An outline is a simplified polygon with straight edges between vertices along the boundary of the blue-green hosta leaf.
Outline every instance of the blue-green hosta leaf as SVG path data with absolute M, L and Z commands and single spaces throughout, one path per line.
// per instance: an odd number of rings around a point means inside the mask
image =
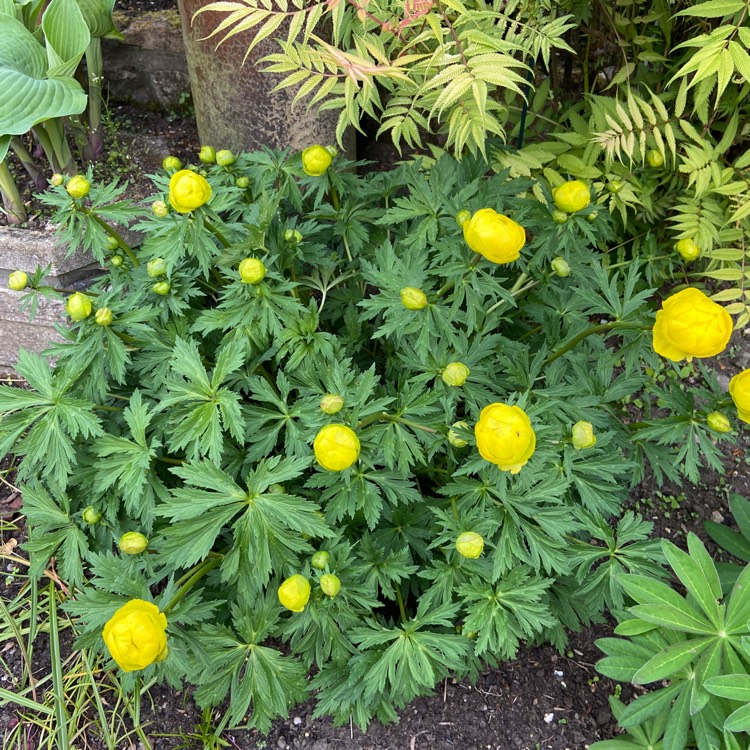
M 0 78 L 3 82 L 3 95 L 0 99 L 0 134 L 20 135 L 25 133 L 33 126 L 45 120 L 80 113 L 86 108 L 87 97 L 79 83 L 69 76 L 49 77 L 48 66 L 44 48 L 20 22 L 8 15 L 0 15 Z
M 7 153 L 11 140 L 11 136 L 7 135 L 2 135 L 0 138 L 0 163 L 2 163 Z
M 118 31 L 114 23 L 112 16 L 115 0 L 76 0 L 83 17 L 92 37 L 119 39 L 123 38 L 122 34 Z
M 14 0 L 0 0 L 0 14 L 7 15 L 16 18 L 16 5 Z
M 45 11 L 42 20 L 42 29 L 45 37 L 48 62 L 49 68 L 48 75 L 52 77 L 73 75 L 90 41 L 90 33 L 76 0 L 52 0 Z

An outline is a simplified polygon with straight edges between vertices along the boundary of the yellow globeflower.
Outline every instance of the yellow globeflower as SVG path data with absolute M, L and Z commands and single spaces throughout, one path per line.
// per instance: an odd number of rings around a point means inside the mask
M 561 211 L 568 213 L 575 213 L 584 209 L 590 204 L 591 197 L 589 189 L 583 181 L 579 180 L 573 180 L 566 182 L 552 190 L 553 199 L 556 207 Z
M 115 613 L 105 625 L 103 631 L 103 638 L 111 656 L 123 671 L 129 672 L 142 669 L 155 662 L 164 660 L 168 655 L 168 650 L 166 633 L 167 621 L 166 616 L 152 603 L 139 599 L 133 599 L 119 609 Z
M 461 386 L 464 384 L 470 373 L 470 369 L 464 364 L 460 362 L 452 362 L 447 365 L 440 376 L 447 385 L 456 387 Z
M 324 174 L 332 163 L 332 156 L 329 150 L 320 145 L 313 145 L 303 150 L 301 155 L 303 171 L 310 176 L 320 176 Z
M 302 612 L 309 601 L 311 589 L 309 581 L 303 575 L 297 574 L 284 580 L 280 586 L 277 593 L 280 603 L 286 608 L 294 612 Z
M 341 471 L 351 466 L 358 458 L 360 451 L 360 442 L 355 432 L 347 426 L 339 424 L 330 424 L 325 426 L 318 432 L 313 445 L 316 458 L 318 462 L 322 467 L 332 471 Z
M 484 540 L 482 536 L 476 532 L 468 531 L 459 535 L 456 541 L 456 547 L 459 554 L 466 558 L 475 559 L 481 555 L 484 545 Z
M 212 195 L 212 189 L 208 182 L 200 175 L 190 170 L 181 170 L 172 175 L 169 184 L 169 204 L 177 211 L 181 213 L 188 213 L 208 202 Z
M 515 474 L 525 465 L 534 452 L 536 444 L 535 434 L 527 415 L 520 407 L 494 402 L 483 409 L 475 426 L 475 437 L 480 454 L 485 460 L 497 464 L 500 469 Z
M 733 325 L 731 317 L 723 307 L 710 299 L 698 289 L 688 288 L 673 295 L 664 301 L 662 309 L 656 313 L 656 319 L 653 329 L 653 348 L 660 355 L 673 361 L 690 360 L 694 357 L 711 357 L 723 351 L 727 345 L 732 332 Z
M 738 418 L 747 423 L 750 423 L 750 369 L 746 369 L 733 377 L 730 381 L 728 389 L 731 397 L 738 411 Z
M 239 265 L 239 273 L 242 282 L 253 285 L 260 283 L 265 277 L 266 271 L 265 265 L 258 258 L 245 258 Z
M 520 251 L 526 241 L 525 229 L 508 217 L 497 213 L 494 209 L 485 208 L 478 211 L 467 221 L 463 222 L 463 234 L 466 242 L 470 248 L 492 262 L 498 264 L 505 264 L 517 260 L 520 256 Z
M 408 286 L 410 287 L 405 287 L 400 290 L 400 296 L 402 304 L 408 309 L 413 310 L 419 310 L 424 308 L 428 302 L 426 295 L 420 288 Z

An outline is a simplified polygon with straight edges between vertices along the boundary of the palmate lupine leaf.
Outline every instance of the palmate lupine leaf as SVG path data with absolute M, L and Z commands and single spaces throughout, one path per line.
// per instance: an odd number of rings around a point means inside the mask
M 62 489 L 77 459 L 75 446 L 78 439 L 88 440 L 102 435 L 101 422 L 94 413 L 95 404 L 72 395 L 79 373 L 60 368 L 52 372 L 46 358 L 21 350 L 15 370 L 29 383 L 29 390 L 5 385 L 0 386 L 0 413 L 4 417 L 0 425 L 0 454 L 5 455 L 12 452 L 25 457 L 19 468 L 19 478 L 24 479 L 38 474 L 52 486 Z

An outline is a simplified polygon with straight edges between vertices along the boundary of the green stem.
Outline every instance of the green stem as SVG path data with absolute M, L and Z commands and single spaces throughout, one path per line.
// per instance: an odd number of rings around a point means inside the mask
M 528 278 L 528 274 L 522 273 L 518 278 L 510 291 L 511 296 L 516 297 L 520 296 L 521 294 L 538 285 L 539 281 L 532 281 L 524 286 L 523 285 Z M 499 308 L 505 303 L 505 299 L 499 301 L 486 311 L 485 317 Z
M 329 172 L 327 172 L 327 175 L 332 203 L 334 208 L 337 213 L 340 208 L 340 201 L 338 193 L 333 183 L 333 181 Z
M 42 147 L 53 172 L 62 172 L 62 166 L 59 162 L 50 136 L 42 123 L 35 126 L 32 130 L 34 135 Z
M 157 459 L 159 461 L 171 465 L 181 466 L 184 464 L 184 460 L 176 459 L 164 456 L 158 456 Z
M 85 53 L 88 81 L 89 138 L 93 134 L 98 133 L 101 122 L 101 105 L 102 101 L 101 90 L 103 62 L 102 58 L 101 41 L 99 37 L 92 37 Z
M 95 405 L 93 408 L 96 410 L 101 410 L 114 412 L 118 412 L 122 411 L 122 408 L 108 405 Z
M 221 232 L 212 222 L 205 218 L 203 220 L 204 225 L 210 232 L 214 234 L 225 249 L 231 247 L 231 243 L 227 240 Z
M 85 207 L 81 210 L 98 224 L 112 237 L 117 241 L 119 245 L 126 254 L 135 268 L 141 265 L 132 250 L 130 246 L 118 232 L 110 225 L 93 211 Z
M 20 195 L 12 175 L 6 161 L 4 159 L 0 164 L 0 192 L 2 195 L 2 201 L 8 214 L 10 223 L 21 223 L 27 220 L 27 214 Z
M 360 421 L 357 425 L 357 431 L 377 421 L 384 421 L 388 419 L 389 415 L 385 412 L 379 412 L 368 417 Z
M 43 180 L 41 173 L 29 152 L 19 137 L 14 137 L 11 141 L 11 146 L 16 156 L 39 190 L 46 184 L 46 179 Z
M 163 614 L 168 615 L 171 611 L 189 592 L 193 585 L 210 571 L 220 565 L 223 559 L 223 555 L 206 559 L 175 594 L 164 609 Z
M 457 503 L 455 497 L 451 497 L 451 505 L 454 517 L 456 521 L 460 521 L 460 518 L 457 507 Z
M 631 259 L 614 264 L 606 266 L 607 270 L 615 269 L 616 268 L 631 264 L 634 261 Z M 670 259 L 674 259 L 674 254 L 669 256 L 661 256 L 651 257 L 644 259 L 650 262 L 654 262 L 659 260 Z
M 404 603 L 400 587 L 398 584 L 394 584 L 394 587 L 399 608 L 401 618 L 402 622 L 406 623 L 407 619 Z
M 353 262 L 353 257 L 351 253 L 347 238 L 345 232 L 342 236 L 344 246 L 348 261 L 351 263 Z
M 463 281 L 475 268 L 483 256 L 476 252 L 473 257 L 468 270 L 463 275 L 461 280 Z M 438 291 L 435 296 L 436 298 L 440 298 L 447 292 L 451 290 L 455 287 L 455 280 L 450 280 L 443 285 Z
M 425 425 L 424 425 L 397 417 L 393 417 L 389 415 L 389 420 L 396 422 L 412 427 L 412 428 L 421 430 L 429 433 L 436 434 L 438 431 Z
M 632 323 L 621 321 L 614 321 L 607 323 L 594 325 L 577 335 L 566 344 L 548 357 L 541 367 L 545 367 L 565 354 L 590 335 L 619 328 L 632 329 L 649 330 L 649 328 Z

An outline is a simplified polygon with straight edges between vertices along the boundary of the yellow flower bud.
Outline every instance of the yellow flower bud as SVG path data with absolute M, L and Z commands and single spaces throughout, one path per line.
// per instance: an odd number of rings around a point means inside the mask
M 248 177 L 244 176 L 241 176 L 236 179 L 235 184 L 239 189 L 245 189 L 249 187 L 250 181 Z
M 718 433 L 726 433 L 731 431 L 731 423 L 728 417 L 720 412 L 715 411 L 707 414 L 707 424 L 709 428 Z
M 203 205 L 210 200 L 212 193 L 211 187 L 204 177 L 190 170 L 180 170 L 171 176 L 169 186 L 169 204 L 180 213 L 188 213 Z
M 155 662 L 165 660 L 169 653 L 166 634 L 167 620 L 155 604 L 139 599 L 133 599 L 117 610 L 103 628 L 103 639 L 111 656 L 122 670 L 128 672 L 140 670 Z
M 198 156 L 200 161 L 207 164 L 214 163 L 216 162 L 216 151 L 214 147 L 205 145 L 200 148 Z
M 291 244 L 299 244 L 303 239 L 303 235 L 298 230 L 289 228 L 285 230 L 284 237 L 285 241 Z
M 405 287 L 400 290 L 400 296 L 402 304 L 408 309 L 413 310 L 419 310 L 424 308 L 427 304 L 427 298 L 425 294 L 421 289 L 414 287 Z
M 647 152 L 646 157 L 647 162 L 650 167 L 655 168 L 661 167 L 664 163 L 664 157 L 659 150 L 654 149 Z
M 561 256 L 554 257 L 551 262 L 551 268 L 556 275 L 560 277 L 568 277 L 571 273 L 571 268 L 567 261 Z
M 155 215 L 161 218 L 167 217 L 169 211 L 168 207 L 165 202 L 160 200 L 157 200 L 152 203 L 152 210 Z
M 224 149 L 216 152 L 215 159 L 216 163 L 220 166 L 229 166 L 235 162 L 236 158 L 231 150 Z
M 456 430 L 459 429 L 468 430 L 468 424 L 464 421 L 457 421 L 452 426 L 447 435 L 449 443 L 454 447 L 459 448 L 465 447 L 469 442 L 465 439 L 461 438 Z
M 149 542 L 146 536 L 138 532 L 128 532 L 123 534 L 119 541 L 119 548 L 124 554 L 134 555 L 142 553 L 147 549 Z
M 112 264 L 115 268 L 119 268 L 123 265 L 124 261 L 123 257 L 119 255 L 114 255 L 110 260 Z
M 464 223 L 470 220 L 472 215 L 470 211 L 466 209 L 459 211 L 455 216 L 455 220 L 459 227 L 463 227 Z
M 700 248 L 693 239 L 683 239 L 676 242 L 675 249 L 685 262 L 690 262 L 695 260 L 700 256 L 701 252 Z
M 106 239 L 107 249 L 111 251 L 115 251 L 119 248 L 120 244 L 119 240 L 111 235 L 107 235 Z
M 332 163 L 332 155 L 327 149 L 320 145 L 314 145 L 303 150 L 301 155 L 303 171 L 310 176 L 320 176 L 324 174 Z
M 28 281 L 28 275 L 22 271 L 15 271 L 9 274 L 8 283 L 9 288 L 14 291 L 21 291 L 26 288 Z
M 309 581 L 299 573 L 284 580 L 278 590 L 277 595 L 282 606 L 294 612 L 302 612 L 309 601 L 311 589 Z
M 478 558 L 482 553 L 484 545 L 484 540 L 481 535 L 470 530 L 459 535 L 456 541 L 456 548 L 460 555 L 467 558 L 474 559 Z
M 335 394 L 325 394 L 320 401 L 320 409 L 325 413 L 331 415 L 338 413 L 343 408 L 344 402 L 343 398 L 339 395 Z
M 60 173 L 53 173 L 50 179 L 50 185 L 53 187 L 57 187 L 63 184 L 64 180 L 64 176 Z
M 731 397 L 738 411 L 738 415 L 739 419 L 750 424 L 750 369 L 746 369 L 733 377 L 730 381 L 728 389 Z
M 575 423 L 572 429 L 572 442 L 575 449 L 580 450 L 590 448 L 594 446 L 597 440 L 594 434 L 592 423 L 585 421 L 580 421 Z
M 167 171 L 179 171 L 182 167 L 182 163 L 179 158 L 171 155 L 164 158 L 162 162 L 162 168 Z
M 560 224 L 565 223 L 568 219 L 568 214 L 564 211 L 557 209 L 552 212 L 552 218 L 555 223 Z
M 170 293 L 171 289 L 171 285 L 166 281 L 160 281 L 152 285 L 152 291 L 156 294 L 164 296 Z
M 333 471 L 341 471 L 348 468 L 357 461 L 360 451 L 360 442 L 355 432 L 347 426 L 339 424 L 325 425 L 317 434 L 313 446 L 316 459 L 323 468 Z
M 470 248 L 492 262 L 498 264 L 504 264 L 512 262 L 520 257 L 520 252 L 526 241 L 525 229 L 508 217 L 498 213 L 490 208 L 485 208 L 474 213 L 470 220 L 463 224 L 463 237 Z
M 165 275 L 167 272 L 167 264 L 164 258 L 158 257 L 151 260 L 147 263 L 147 272 L 150 277 L 155 278 Z
M 332 598 L 336 596 L 339 592 L 341 587 L 340 579 L 334 574 L 323 574 L 320 579 L 320 586 L 323 592 L 328 596 Z
M 328 563 L 330 555 L 326 550 L 322 550 L 317 552 L 312 556 L 311 563 L 313 567 L 319 570 L 324 570 Z
M 95 322 L 99 325 L 105 327 L 111 325 L 113 318 L 112 310 L 106 307 L 103 307 L 96 310 L 95 317 Z
M 536 444 L 535 432 L 526 413 L 519 406 L 512 406 L 502 403 L 493 403 L 483 409 L 475 426 L 475 434 L 478 450 L 484 459 L 497 465 L 502 471 L 509 471 L 513 474 L 518 473 L 534 452 Z
M 673 295 L 664 301 L 662 309 L 656 313 L 656 319 L 653 329 L 653 348 L 660 355 L 673 361 L 690 360 L 694 357 L 710 357 L 720 353 L 726 348 L 732 332 L 733 325 L 731 317 L 723 307 L 710 299 L 698 289 L 688 288 Z
M 612 194 L 620 193 L 624 186 L 624 182 L 620 180 L 615 179 L 608 182 L 606 186 L 607 190 Z
M 85 523 L 92 525 L 97 524 L 101 519 L 102 515 L 101 511 L 97 510 L 94 506 L 87 506 L 82 513 L 82 517 Z
M 258 258 L 245 258 L 239 265 L 239 272 L 242 283 L 255 285 L 261 282 L 264 278 L 266 274 L 266 269 L 263 263 Z
M 90 192 L 90 184 L 88 180 L 81 175 L 76 175 L 69 180 L 66 186 L 66 190 L 71 197 L 78 199 L 85 197 Z
M 449 386 L 461 386 L 464 384 L 470 373 L 470 369 L 464 364 L 460 362 L 452 362 L 446 366 L 441 375 L 442 380 Z
M 92 311 L 92 304 L 90 298 L 86 295 L 80 292 L 76 292 L 68 297 L 66 304 L 66 310 L 73 321 L 78 322 L 82 321 L 90 315 Z
M 559 210 L 567 214 L 571 213 L 575 213 L 584 209 L 590 204 L 591 196 L 588 186 L 582 180 L 573 180 L 566 182 L 552 190 L 552 194 L 555 205 Z

